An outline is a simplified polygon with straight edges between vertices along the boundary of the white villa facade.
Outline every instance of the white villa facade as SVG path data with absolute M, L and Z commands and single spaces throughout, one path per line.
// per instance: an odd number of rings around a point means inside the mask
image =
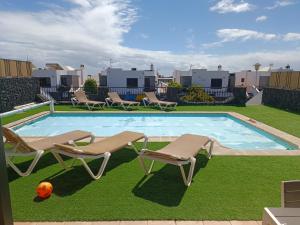
M 188 71 L 185 71 L 175 70 L 173 74 L 175 81 L 185 87 L 189 87 L 193 85 L 198 85 L 205 88 L 216 89 L 227 88 L 228 86 L 229 76 L 229 72 L 227 71 L 223 71 L 219 65 L 218 70 L 214 71 L 209 71 L 206 69 L 192 69 Z
M 71 67 L 67 66 L 61 66 L 60 64 L 54 63 L 47 63 L 44 68 L 39 68 L 34 70 L 32 74 L 32 77 L 37 77 L 40 81 L 41 88 L 42 87 L 51 87 L 62 86 L 77 87 L 81 87 L 86 79 L 87 79 L 86 71 L 84 65 L 81 65 L 79 69 L 75 69 Z
M 156 75 L 152 65 L 150 69 L 151 70 L 138 70 L 135 68 L 130 69 L 132 70 L 124 70 L 120 68 L 109 68 L 100 74 L 99 80 L 100 82 L 100 86 L 108 87 L 118 92 L 119 88 L 120 90 L 121 88 L 123 93 L 125 88 L 127 90 L 133 93 L 135 89 L 137 91 L 136 92 L 141 89 L 148 89 L 150 90 L 155 88 L 156 84 Z
M 271 75 L 271 71 L 242 71 L 240 72 L 236 72 L 235 75 L 235 86 L 243 86 L 248 88 L 249 87 L 254 87 L 252 86 L 259 87 L 263 87 L 267 86 L 269 78 Z

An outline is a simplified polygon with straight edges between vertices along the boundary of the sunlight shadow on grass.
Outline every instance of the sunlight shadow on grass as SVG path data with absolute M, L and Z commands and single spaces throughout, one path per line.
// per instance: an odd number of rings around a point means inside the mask
M 71 195 L 82 189 L 87 185 L 92 182 L 101 182 L 101 179 L 110 171 L 114 169 L 123 163 L 127 163 L 131 161 L 137 157 L 137 155 L 132 149 L 125 148 L 117 152 L 113 153 L 108 163 L 104 173 L 102 177 L 98 180 L 93 180 L 87 172 L 81 163 L 77 163 L 74 167 L 62 172 L 51 176 L 44 180 L 51 182 L 55 188 L 54 188 L 53 192 L 58 196 L 63 197 Z M 88 163 L 92 170 L 98 170 L 102 162 L 102 159 L 97 159 L 91 161 Z
M 175 207 L 179 205 L 184 195 L 188 188 L 188 187 L 184 185 L 180 172 L 179 167 L 172 165 L 167 164 L 157 171 L 152 172 L 149 176 L 144 176 L 135 186 L 132 191 L 135 196 L 157 203 L 163 205 L 171 207 Z M 194 174 L 196 174 L 201 168 L 205 168 L 208 162 L 208 158 L 204 155 L 197 155 L 197 162 L 195 168 Z

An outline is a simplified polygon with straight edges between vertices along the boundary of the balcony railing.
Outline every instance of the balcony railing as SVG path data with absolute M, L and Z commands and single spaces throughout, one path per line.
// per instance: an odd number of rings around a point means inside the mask
M 139 101 L 144 97 L 144 92 L 151 91 L 155 92 L 158 98 L 162 100 L 176 101 L 183 104 L 188 102 L 182 100 L 182 97 L 189 94 L 189 88 L 174 88 L 162 86 L 158 86 L 150 88 L 140 87 L 133 88 L 121 87 L 104 87 L 99 86 L 95 90 L 91 91 L 86 91 L 86 93 L 91 100 L 98 100 L 103 101 L 107 96 L 107 92 L 116 92 L 125 100 L 130 100 Z M 81 87 L 66 87 L 57 86 L 53 87 L 41 87 L 41 94 L 49 99 L 53 98 L 57 102 L 70 102 L 74 92 L 78 90 L 84 89 Z M 211 97 L 209 103 L 223 102 L 233 97 L 233 93 L 226 87 L 218 88 L 203 87 L 202 89 L 207 95 Z M 206 103 L 205 97 L 201 103 Z

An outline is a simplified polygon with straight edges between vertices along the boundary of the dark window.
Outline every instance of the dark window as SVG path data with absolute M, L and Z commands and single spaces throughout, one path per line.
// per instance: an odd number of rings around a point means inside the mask
M 64 86 L 68 86 L 68 81 L 67 77 L 61 77 L 61 85 Z
M 145 82 L 144 86 L 145 88 L 149 88 L 150 86 L 150 78 L 148 77 L 144 79 L 144 84 Z
M 100 76 L 100 82 L 99 82 L 101 87 L 106 87 L 107 85 L 107 76 Z
M 245 78 L 241 78 L 241 82 L 245 82 Z
M 222 88 L 222 79 L 211 79 L 211 88 L 216 88 L 214 89 Z
M 138 79 L 136 78 L 127 78 L 127 88 L 137 88 L 138 86 Z
M 44 78 L 39 78 L 40 86 L 43 87 L 51 87 L 51 79 L 48 77 Z

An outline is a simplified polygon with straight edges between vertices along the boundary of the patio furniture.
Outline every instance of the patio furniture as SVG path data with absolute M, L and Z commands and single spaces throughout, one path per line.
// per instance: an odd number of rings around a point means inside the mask
M 263 221 L 263 225 L 283 225 L 281 224 L 293 225 L 300 224 L 300 180 L 294 180 L 292 181 L 283 181 L 281 184 L 281 207 L 283 208 L 264 208 Z
M 264 211 L 262 225 L 299 225 L 300 223 L 300 208 L 264 208 Z
M 208 158 L 211 158 L 214 141 L 208 137 L 198 135 L 186 134 L 180 137 L 163 148 L 157 151 L 153 151 L 146 149 L 142 149 L 139 155 L 140 162 L 144 170 L 146 175 L 150 174 L 153 167 L 154 161 L 160 161 L 169 164 L 175 165 L 180 167 L 181 175 L 182 173 L 183 180 L 186 186 L 190 186 L 192 179 L 196 162 L 196 158 L 195 157 L 199 152 L 202 149 L 208 144 L 210 144 L 208 152 Z M 190 167 L 188 176 L 187 178 L 182 165 L 191 164 Z M 152 160 L 151 164 L 149 168 L 146 167 L 144 160 L 145 158 Z
M 143 99 L 144 106 L 148 105 L 146 104 L 151 105 L 158 106 L 161 110 L 165 110 L 169 108 L 171 108 L 175 109 L 176 105 L 177 107 L 177 102 L 174 102 L 162 101 L 157 98 L 154 92 L 145 92 L 143 93 L 147 96 Z
M 98 106 L 99 108 L 103 109 L 106 103 L 101 101 L 93 101 L 88 99 L 84 91 L 80 90 L 78 90 L 74 92 L 74 96 L 76 97 L 71 98 L 72 105 L 75 106 L 81 104 L 85 105 L 89 110 L 92 110 Z
M 123 107 L 124 110 L 128 110 L 129 109 L 133 106 L 139 106 L 140 103 L 139 102 L 131 101 L 122 100 L 117 92 L 108 92 L 108 98 L 105 99 L 106 102 L 108 106 L 111 105 L 111 106 L 116 105 Z
M 146 147 L 147 141 L 147 137 L 142 133 L 133 132 L 129 131 L 125 131 L 110 137 L 104 138 L 105 139 L 90 144 L 86 146 L 76 146 L 75 144 L 72 146 L 68 145 L 56 144 L 54 149 L 52 151 L 58 154 L 65 155 L 80 160 L 85 168 L 92 178 L 96 180 L 100 179 L 104 171 L 108 161 L 112 153 L 118 151 L 127 146 L 132 147 L 134 151 L 138 152 L 133 143 L 139 140 L 144 139 L 144 147 Z M 97 173 L 93 173 L 93 172 L 88 165 L 84 159 L 98 159 L 100 158 L 104 158 Z
M 91 143 L 94 138 L 92 134 L 88 132 L 78 130 L 76 131 L 68 132 L 63 134 L 45 138 L 31 142 L 26 142 L 18 135 L 10 129 L 3 127 L 3 135 L 4 133 L 6 147 L 5 151 L 6 159 L 7 164 L 18 174 L 21 176 L 26 176 L 30 175 L 39 160 L 46 150 L 53 148 L 55 143 L 67 144 L 70 141 L 74 142 L 80 140 L 87 138 L 91 138 Z M 26 171 L 22 172 L 13 162 L 13 158 L 18 156 L 25 157 L 34 156 L 33 160 Z M 53 154 L 57 161 L 63 165 L 63 161 L 59 155 L 55 153 Z M 12 146 L 12 148 L 7 148 L 8 144 Z
M 283 181 L 281 185 L 281 207 L 286 208 L 300 208 L 300 180 L 294 180 L 292 181 Z

